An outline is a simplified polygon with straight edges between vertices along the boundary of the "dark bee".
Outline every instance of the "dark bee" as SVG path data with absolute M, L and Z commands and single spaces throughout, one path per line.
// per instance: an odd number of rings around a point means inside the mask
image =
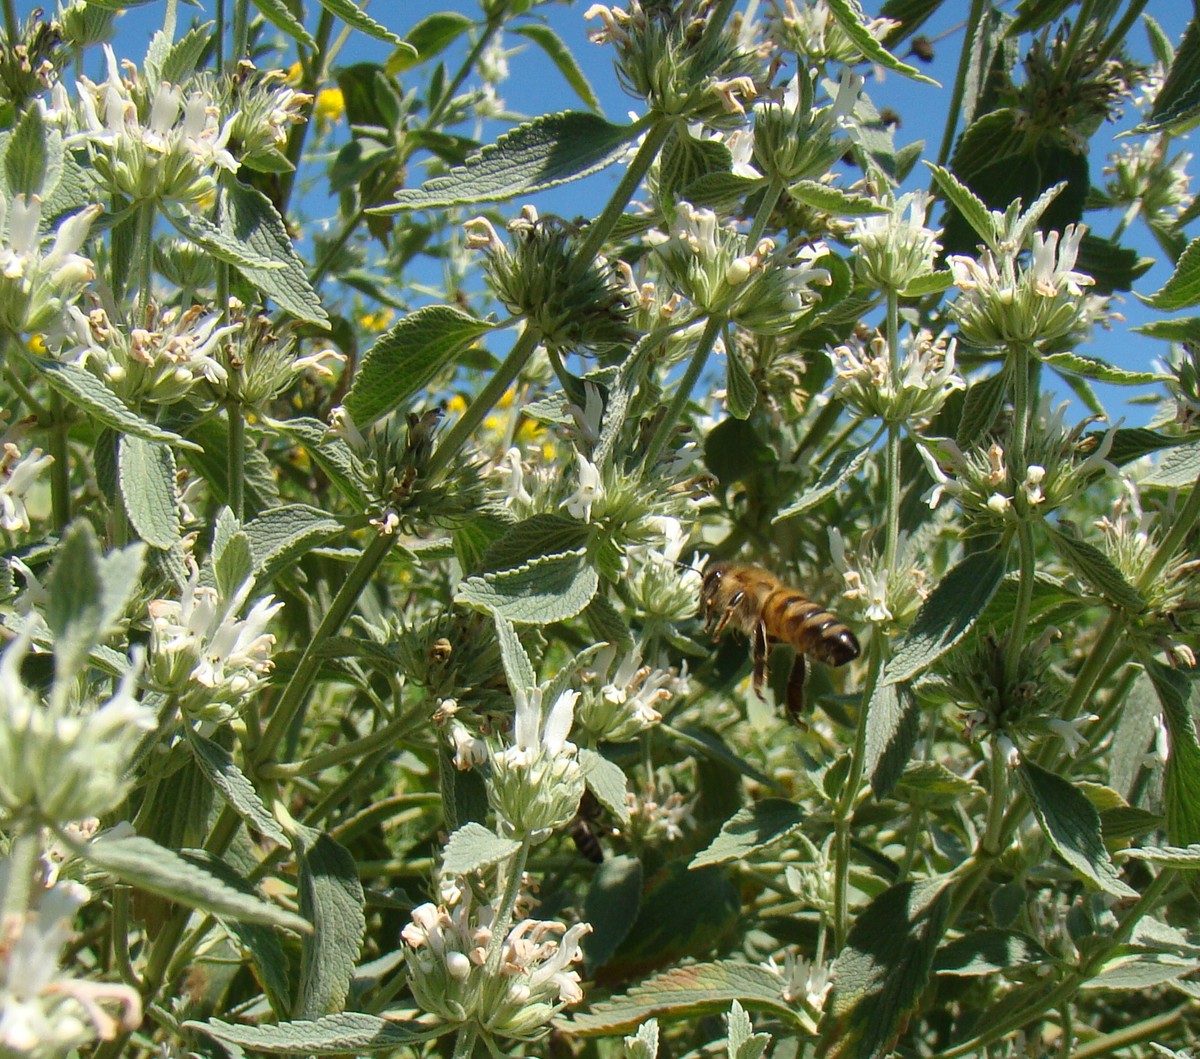
M 840 620 L 798 590 L 784 584 L 768 571 L 756 566 L 717 562 L 709 565 L 704 572 L 701 593 L 701 605 L 706 631 L 712 629 L 714 643 L 731 621 L 751 639 L 754 691 L 762 699 L 762 687 L 768 676 L 767 662 L 769 643 L 776 642 L 790 644 L 797 652 L 787 686 L 786 699 L 788 715 L 797 722 L 804 706 L 803 693 L 807 656 L 834 667 L 843 665 L 860 656 L 860 646 L 853 632 Z
M 600 804 L 590 789 L 585 788 L 575 817 L 570 826 L 570 836 L 579 854 L 594 864 L 603 863 L 604 853 L 597 831 L 602 811 Z

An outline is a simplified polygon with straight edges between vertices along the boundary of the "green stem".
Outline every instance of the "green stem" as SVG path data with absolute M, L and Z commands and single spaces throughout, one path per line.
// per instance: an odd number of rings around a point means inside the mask
M 664 119 L 659 119 L 649 124 L 641 145 L 602 213 L 594 222 L 588 225 L 586 238 L 578 253 L 577 260 L 584 264 L 590 264 L 598 255 L 653 162 L 672 128 L 672 121 Z
M 334 22 L 333 15 L 323 6 L 314 37 L 316 48 L 311 62 L 301 63 L 306 76 L 300 88 L 314 95 L 325 76 L 326 59 L 325 54 Z M 281 176 L 278 206 L 282 214 L 286 216 L 300 166 L 301 155 L 312 121 L 306 121 L 293 126 L 289 133 L 285 153 L 293 169 Z
M 128 886 L 118 885 L 114 887 L 112 909 L 112 941 L 114 960 L 122 981 L 140 992 L 144 989 L 144 984 L 138 977 L 132 966 L 128 945 L 130 928 L 129 920 L 130 890 Z
M 50 405 L 52 421 L 49 433 L 49 450 L 54 460 L 51 469 L 51 490 L 53 521 L 56 529 L 61 533 L 71 519 L 71 506 L 69 451 L 69 426 L 65 402 L 56 390 L 50 392 Z
M 1079 12 L 1072 22 L 1069 36 L 1061 57 L 1056 64 L 1055 73 L 1062 74 L 1069 70 L 1077 53 L 1083 42 L 1086 35 L 1090 33 L 1094 19 L 1095 0 L 1082 0 Z
M 233 23 L 233 36 L 231 56 L 232 60 L 236 65 L 246 55 L 248 34 L 248 0 L 234 0 Z
M 712 316 L 708 320 L 686 371 L 677 386 L 676 391 L 663 417 L 658 424 L 648 444 L 643 463 L 644 468 L 652 469 L 664 451 L 672 432 L 688 401 L 691 393 L 706 364 L 712 346 L 724 325 L 725 319 L 721 316 Z M 727 355 L 734 355 L 733 350 L 729 350 Z
M 146 200 L 138 207 L 135 257 L 136 277 L 136 293 L 133 313 L 131 318 L 133 326 L 142 327 L 147 325 L 149 321 L 148 312 L 151 300 L 152 288 L 154 241 L 154 229 L 156 214 L 156 206 L 154 200 Z
M 432 108 L 424 126 L 426 130 L 430 129 L 440 120 L 446 109 L 478 60 L 498 31 L 502 28 L 504 20 L 504 12 L 502 8 L 489 17 L 483 32 L 467 54 L 456 73 Z
M 964 33 L 964 38 L 942 139 L 937 158 L 937 165 L 945 166 L 950 156 L 965 94 L 967 76 L 976 33 L 987 6 L 986 0 L 973 0 Z
M 245 421 L 240 402 L 231 400 L 226 403 L 228 431 L 227 474 L 228 505 L 233 514 L 239 521 L 243 518 L 244 508 Z
M 540 340 L 540 333 L 527 323 L 508 355 L 479 394 L 474 398 L 431 456 L 426 471 L 427 476 L 431 478 L 447 466 L 452 458 L 456 457 L 475 429 L 484 419 L 516 379 Z
M 513 855 L 505 881 L 505 885 L 492 927 L 492 934 L 487 952 L 486 963 L 487 974 L 492 977 L 499 975 L 504 942 L 512 923 L 514 909 L 519 895 L 521 881 L 532 845 L 530 837 L 527 833 L 523 838 L 520 847 Z
M 990 858 L 998 856 L 1001 848 L 1000 842 L 1007 801 L 1008 782 L 1007 763 L 1000 752 L 997 741 L 993 739 L 990 744 L 989 771 L 990 775 L 988 812 L 984 835 L 980 842 L 980 850 Z
M 1125 41 L 1135 22 L 1147 5 L 1150 0 L 1132 0 L 1129 6 L 1100 47 L 1096 57 L 1096 62 L 1102 62 L 1123 47 Z
M 896 563 L 899 540 L 900 446 L 902 425 L 898 422 L 889 422 L 887 426 L 887 440 L 885 452 L 886 528 L 884 561 L 884 567 L 889 577 L 897 577 Z M 894 392 L 898 387 L 899 363 L 899 294 L 890 289 L 887 293 L 886 320 L 886 339 L 889 351 L 891 385 Z
M 365 207 L 359 207 L 351 216 L 333 241 L 326 248 L 310 276 L 310 282 L 314 289 L 318 287 L 326 275 L 337 256 L 345 246 L 366 215 Z
M 3 10 L 7 40 L 10 50 L 16 45 L 19 39 L 19 29 L 13 0 L 3 0 Z
M 1145 594 L 1152 586 L 1165 566 L 1174 556 L 1193 528 L 1200 514 L 1200 479 L 1194 485 L 1183 506 L 1176 514 L 1167 533 L 1139 578 L 1136 587 Z
M 836 951 L 842 951 L 848 927 L 848 902 L 851 826 L 865 767 L 866 729 L 870 703 L 886 660 L 886 642 L 883 635 L 872 639 L 868 673 L 862 689 L 853 745 L 846 780 L 836 807 L 836 823 L 834 847 L 835 868 L 834 873 L 834 938 Z
M 41 840 L 38 828 L 21 824 L 13 837 L 8 858 L 8 878 L 2 909 L 4 922 L 23 922 L 31 907 L 38 858 L 41 852 Z
M 771 180 L 766 189 L 747 237 L 746 244 L 748 251 L 753 251 L 763 234 L 783 190 L 783 182 L 776 176 Z
M 317 630 L 307 644 L 254 753 L 254 765 L 269 761 L 277 747 L 302 711 L 312 684 L 320 667 L 324 645 L 343 625 L 354 608 L 359 596 L 391 549 L 395 541 L 394 535 L 380 531 L 369 543 L 343 582 Z
M 1084 1043 L 1077 1043 L 1071 1054 L 1073 1059 L 1099 1059 L 1119 1053 L 1137 1044 L 1166 1039 L 1171 1030 L 1178 1031 L 1186 1026 L 1185 1013 L 1191 1002 L 1186 1002 L 1169 1011 L 1149 1018 L 1110 1033 L 1102 1034 Z
M 1088 698 L 1092 695 L 1108 659 L 1124 630 L 1125 621 L 1115 613 L 1110 615 L 1096 640 L 1087 654 L 1083 664 L 1076 676 L 1060 715 L 1069 720 L 1077 716 Z
M 470 1059 L 473 1053 L 478 1034 L 478 1026 L 473 1022 L 461 1024 L 456 1035 L 452 1059 Z
M 215 65 L 218 76 L 224 75 L 225 67 L 225 57 L 224 42 L 226 26 L 225 0 L 216 0 L 214 41 L 215 45 Z
M 366 754 L 396 741 L 397 736 L 416 725 L 415 718 L 409 714 L 392 721 L 365 737 L 353 740 L 331 749 L 296 762 L 277 764 L 265 764 L 256 772 L 260 777 L 271 779 L 289 779 L 305 775 L 314 775 L 350 760 L 360 760 Z
M 1036 578 L 1036 559 L 1032 524 L 1027 520 L 1021 520 L 1016 529 L 1019 568 L 1016 605 L 1007 637 L 1005 652 L 1004 677 L 1006 690 L 1013 688 L 1018 681 L 1020 656 L 1025 642 Z

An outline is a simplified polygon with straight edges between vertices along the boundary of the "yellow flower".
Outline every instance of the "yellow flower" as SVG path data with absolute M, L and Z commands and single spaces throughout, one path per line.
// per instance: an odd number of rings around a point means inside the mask
M 284 74 L 284 79 L 287 84 L 293 87 L 299 86 L 302 82 L 303 73 L 301 65 L 298 61 L 291 64 Z
M 377 333 L 386 330 L 394 318 L 394 310 L 385 307 L 373 312 L 364 313 L 359 319 L 360 326 L 366 331 Z
M 446 406 L 447 412 L 457 415 L 461 415 L 467 408 L 467 401 L 462 395 L 456 394 L 447 401 Z
M 32 352 L 39 355 L 45 354 L 47 350 L 44 334 L 38 333 L 33 333 L 28 339 L 26 343 L 28 349 Z
M 322 89 L 318 92 L 313 108 L 313 115 L 320 124 L 327 126 L 339 122 L 345 113 L 345 104 L 342 89 L 335 87 Z

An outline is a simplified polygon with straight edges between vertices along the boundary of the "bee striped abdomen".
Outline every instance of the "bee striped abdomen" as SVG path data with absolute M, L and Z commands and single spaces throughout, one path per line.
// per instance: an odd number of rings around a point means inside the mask
M 768 598 L 762 613 L 768 635 L 774 639 L 794 645 L 798 651 L 810 654 L 823 663 L 834 666 L 843 665 L 858 656 L 860 650 L 857 640 L 847 626 L 838 618 L 795 590 L 778 590 Z

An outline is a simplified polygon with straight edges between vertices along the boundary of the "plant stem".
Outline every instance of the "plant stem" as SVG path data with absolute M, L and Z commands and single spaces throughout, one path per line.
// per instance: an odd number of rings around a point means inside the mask
M 138 207 L 135 257 L 136 277 L 136 293 L 131 321 L 132 326 L 143 327 L 149 323 L 148 312 L 150 306 L 152 289 L 154 242 L 154 230 L 156 215 L 156 206 L 153 200 L 146 200 Z
M 1139 578 L 1136 586 L 1143 594 L 1150 589 L 1165 566 L 1175 554 L 1193 528 L 1200 514 L 1200 479 L 1192 487 L 1190 494 L 1172 522 L 1170 528 Z
M 986 8 L 985 0 L 973 0 L 966 25 L 962 49 L 958 64 L 953 92 L 948 109 L 945 127 L 937 158 L 937 164 L 944 166 L 949 159 L 964 99 L 967 75 L 971 64 L 970 59 L 976 34 Z
M 1004 677 L 1006 689 L 1015 686 L 1019 675 L 1020 657 L 1025 641 L 1036 577 L 1036 559 L 1032 524 L 1027 520 L 1022 520 L 1018 525 L 1016 531 L 1019 567 L 1016 604 L 1007 638 L 1005 650 Z
M 1135 22 L 1147 5 L 1150 0 L 1131 0 L 1129 6 L 1100 47 L 1095 57 L 1095 61 L 1101 62 L 1113 54 L 1124 45 L 1126 39 Z
M 643 459 L 643 466 L 647 469 L 652 469 L 665 449 L 672 432 L 690 397 L 691 392 L 704 368 L 713 344 L 726 322 L 723 316 L 711 316 L 708 320 L 684 375 L 677 386 L 675 393 L 647 446 L 646 454 Z M 728 355 L 734 355 L 731 349 Z
M 765 231 L 766 226 L 783 190 L 783 182 L 776 177 L 771 180 L 766 189 L 750 229 L 747 235 L 746 244 L 749 251 L 753 251 Z
M 474 1051 L 474 1047 L 478 1036 L 478 1026 L 473 1022 L 468 1022 L 460 1026 L 456 1035 L 452 1059 L 470 1059 Z
M 8 859 L 8 873 L 2 910 L 4 923 L 23 922 L 30 910 L 38 857 L 41 852 L 41 842 L 39 828 L 21 823 L 13 836 Z
M 492 932 L 486 959 L 486 968 L 489 976 L 499 975 L 504 941 L 512 923 L 513 913 L 520 888 L 521 881 L 532 845 L 530 837 L 527 833 L 522 839 L 521 845 L 513 855 L 505 881 L 505 887 L 491 928 Z
M 1180 1029 L 1185 1026 L 1185 1012 L 1191 1002 L 1186 1002 L 1171 1010 L 1110 1033 L 1102 1034 L 1085 1043 L 1077 1043 L 1072 1053 L 1073 1059 L 1098 1059 L 1118 1053 L 1137 1044 L 1160 1039 L 1168 1031 Z
M 884 566 L 887 576 L 895 578 L 899 535 L 900 453 L 901 423 L 889 422 L 887 426 L 887 439 L 885 453 L 886 531 L 885 541 Z M 893 391 L 897 389 L 899 369 L 899 297 L 896 291 L 890 289 L 887 293 L 886 320 L 886 340 L 888 344 L 890 380 Z
M 659 119 L 649 124 L 641 145 L 605 208 L 598 218 L 587 227 L 585 239 L 578 253 L 577 260 L 583 265 L 589 265 L 599 253 L 657 155 L 673 126 L 671 120 Z
M 323 644 L 340 629 L 351 613 L 361 593 L 389 552 L 395 541 L 394 534 L 379 531 L 364 550 L 342 584 L 318 628 L 306 646 L 254 753 L 254 765 L 268 761 L 303 709 L 310 689 L 320 667 Z
M 508 355 L 479 394 L 471 402 L 431 456 L 426 469 L 427 476 L 432 478 L 449 464 L 452 458 L 456 457 L 472 433 L 497 403 L 517 377 L 540 340 L 540 331 L 526 323 Z
M 246 54 L 247 48 L 248 13 L 248 0 L 234 0 L 233 23 L 233 37 L 231 53 L 231 58 L 234 64 L 238 63 Z
M 228 505 L 234 516 L 241 522 L 244 512 L 245 422 L 240 402 L 232 399 L 225 403 L 228 427 L 227 478 Z
M 870 664 L 862 691 L 849 767 L 841 795 L 835 808 L 836 822 L 834 849 L 835 866 L 834 875 L 834 935 L 835 951 L 841 951 L 845 941 L 848 919 L 848 892 L 851 826 L 865 767 L 865 742 L 869 705 L 875 691 L 886 660 L 887 649 L 884 636 L 879 636 L 872 639 L 870 651 Z
M 318 86 L 325 76 L 326 59 L 325 54 L 333 23 L 333 16 L 329 10 L 322 7 L 314 38 L 316 49 L 311 62 L 302 63 L 302 69 L 306 75 L 300 89 L 315 96 Z M 285 153 L 294 169 L 281 175 L 278 206 L 282 215 L 286 216 L 300 166 L 300 162 L 309 127 L 314 123 L 310 120 L 294 125 L 289 133 Z
M 55 528 L 60 533 L 64 530 L 71 517 L 70 473 L 69 456 L 69 426 L 65 402 L 56 390 L 50 390 L 50 406 L 52 421 L 49 433 L 49 450 L 54 460 L 51 469 L 51 483 L 52 515 Z

